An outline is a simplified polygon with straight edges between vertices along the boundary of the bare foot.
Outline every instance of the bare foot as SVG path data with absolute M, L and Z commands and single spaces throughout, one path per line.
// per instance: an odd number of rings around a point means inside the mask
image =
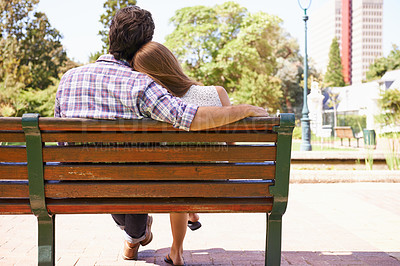
M 169 258 L 173 263 L 173 265 L 184 265 L 185 263 L 183 257 L 183 250 L 174 251 L 176 250 L 172 247 L 171 246 L 171 251 L 170 253 L 166 258 L 170 257 Z M 171 263 L 169 262 L 165 261 L 168 263 Z

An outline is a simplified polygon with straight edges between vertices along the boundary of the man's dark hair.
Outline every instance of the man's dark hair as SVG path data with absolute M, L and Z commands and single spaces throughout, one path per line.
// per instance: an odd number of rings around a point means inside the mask
M 118 60 L 124 59 L 129 62 L 140 47 L 148 42 L 152 40 L 155 26 L 150 12 L 144 10 L 137 6 L 129 6 L 119 10 L 113 18 L 111 24 L 109 34 L 109 53 L 113 55 Z

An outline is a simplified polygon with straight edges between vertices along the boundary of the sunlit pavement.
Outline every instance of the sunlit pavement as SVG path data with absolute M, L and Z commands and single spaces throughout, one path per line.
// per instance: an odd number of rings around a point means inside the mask
M 335 183 L 331 184 L 291 184 L 288 209 L 283 218 L 283 242 L 282 265 L 400 265 L 400 183 Z M 58 215 L 56 219 L 56 255 L 57 265 L 166 265 L 162 258 L 168 253 L 171 240 L 169 218 L 167 214 L 153 214 L 154 218 L 153 230 L 154 239 L 149 245 L 140 249 L 138 261 L 124 261 L 121 256 L 123 238 L 120 231 L 116 226 L 109 215 Z M 193 232 L 188 230 L 185 242 L 185 259 L 187 265 L 264 265 L 265 231 L 265 214 L 201 214 L 202 228 Z M 0 219 L 0 265 L 36 265 L 37 257 L 36 234 L 36 218 L 32 215 L 2 215 Z

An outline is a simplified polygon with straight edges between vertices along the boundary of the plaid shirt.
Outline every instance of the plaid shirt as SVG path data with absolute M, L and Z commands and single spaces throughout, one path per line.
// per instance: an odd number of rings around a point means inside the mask
M 55 117 L 78 118 L 111 119 L 140 119 L 147 117 L 160 121 L 170 123 L 175 127 L 188 131 L 195 115 L 197 111 L 198 106 L 184 103 L 181 99 L 173 96 L 164 88 L 154 82 L 151 78 L 144 74 L 132 70 L 128 63 L 117 60 L 111 55 L 103 55 L 94 63 L 72 69 L 65 73 L 60 82 L 56 96 L 55 113 Z

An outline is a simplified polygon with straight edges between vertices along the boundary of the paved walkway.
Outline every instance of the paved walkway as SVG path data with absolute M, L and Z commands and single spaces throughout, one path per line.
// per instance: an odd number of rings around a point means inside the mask
M 290 184 L 289 206 L 283 221 L 283 248 L 282 265 L 400 265 L 400 183 L 336 183 L 332 184 Z M 168 214 L 154 214 L 153 230 L 154 234 L 153 242 L 139 251 L 139 262 L 121 260 L 122 236 L 109 215 L 58 215 L 56 221 L 56 255 L 57 265 L 164 265 L 163 258 L 168 252 L 171 239 Z M 185 242 L 185 258 L 187 265 L 264 265 L 265 231 L 265 214 L 201 214 L 202 228 L 195 232 L 189 231 Z M 2 215 L 0 219 L 0 265 L 36 265 L 37 258 L 36 235 L 37 231 L 35 217 L 31 215 L 20 215 L 12 216 Z

